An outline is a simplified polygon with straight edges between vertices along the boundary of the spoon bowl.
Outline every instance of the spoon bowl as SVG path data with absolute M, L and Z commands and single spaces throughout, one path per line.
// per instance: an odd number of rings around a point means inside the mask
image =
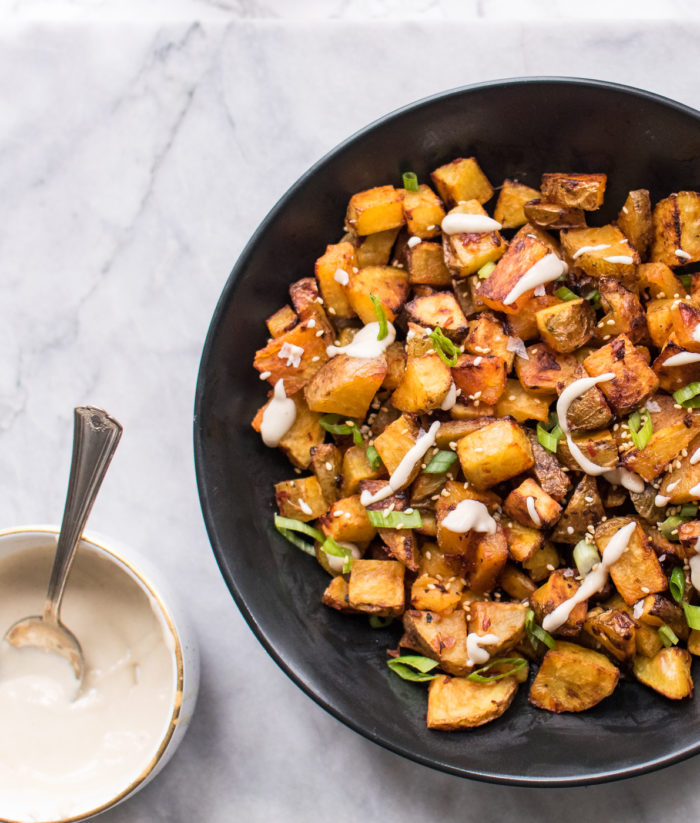
M 73 669 L 77 682 L 82 683 L 85 668 L 83 652 L 79 642 L 73 633 L 59 621 L 53 622 L 41 616 L 30 616 L 20 620 L 10 627 L 5 636 L 5 641 L 16 648 L 31 647 L 41 648 L 47 652 L 57 654 L 66 659 Z

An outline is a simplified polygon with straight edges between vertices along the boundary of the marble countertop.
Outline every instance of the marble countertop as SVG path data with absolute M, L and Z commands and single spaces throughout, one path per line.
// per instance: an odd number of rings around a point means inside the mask
M 104 406 L 124 423 L 125 435 L 91 519 L 93 529 L 138 546 L 162 566 L 188 603 L 202 644 L 202 683 L 198 709 L 180 750 L 162 774 L 134 798 L 103 816 L 110 823 L 171 823 L 329 819 L 342 823 L 359 820 L 550 820 L 562 814 L 582 820 L 694 819 L 700 811 L 695 761 L 618 784 L 573 790 L 508 789 L 462 780 L 407 762 L 352 733 L 304 696 L 267 657 L 240 616 L 217 570 L 204 529 L 197 497 L 192 456 L 192 407 L 198 363 L 209 320 L 230 268 L 257 223 L 301 172 L 344 137 L 388 110 L 448 87 L 513 75 L 560 74 L 603 78 L 648 88 L 700 108 L 700 80 L 689 64 L 700 34 L 690 3 L 675 2 L 676 21 L 567 20 L 531 1 L 518 21 L 504 12 L 507 3 L 476 3 L 449 19 L 457 3 L 412 1 L 405 19 L 398 19 L 391 2 L 374 4 L 376 21 L 348 3 L 332 3 L 335 19 L 322 19 L 319 0 L 304 5 L 305 15 L 282 14 L 283 4 L 175 2 L 176 14 L 161 14 L 163 4 L 140 16 L 77 0 L 52 6 L 38 1 L 9 4 L 0 31 L 0 319 L 0 445 L 5 482 L 0 502 L 1 525 L 58 521 L 62 510 L 69 462 L 73 406 L 84 403 Z M 639 3 L 640 16 L 650 16 L 658 4 Z

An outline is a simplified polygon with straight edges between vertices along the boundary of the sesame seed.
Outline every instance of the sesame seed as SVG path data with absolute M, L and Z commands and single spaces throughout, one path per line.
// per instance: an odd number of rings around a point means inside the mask
M 320 356 L 316 355 L 317 356 L 312 357 L 312 362 L 316 362 L 320 360 Z
M 551 563 L 546 565 L 546 569 L 551 572 L 553 572 L 555 569 L 554 565 L 551 564 Z
M 334 307 L 330 306 L 328 308 L 328 313 L 331 315 L 336 315 L 336 311 Z
M 325 466 L 326 470 L 331 471 L 333 470 L 333 467 L 330 461 L 325 462 Z
M 271 376 L 271 372 L 269 371 L 265 371 L 261 373 L 260 372 L 259 378 L 262 380 L 266 380 Z
M 574 529 L 572 526 L 568 526 L 567 529 L 567 534 L 571 535 L 572 534 L 574 533 Z
M 315 333 L 315 336 L 318 337 L 323 337 L 325 333 L 323 329 L 321 329 Z
M 333 516 L 336 517 L 341 517 L 344 513 L 343 511 L 337 510 L 333 512 Z
M 643 593 L 647 594 L 650 592 L 649 588 L 645 586 L 641 586 L 640 588 Z

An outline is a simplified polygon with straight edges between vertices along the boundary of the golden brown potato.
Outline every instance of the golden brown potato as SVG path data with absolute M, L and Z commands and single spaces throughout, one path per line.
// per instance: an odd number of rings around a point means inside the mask
M 406 359 L 405 369 L 401 381 L 394 392 L 391 399 L 393 406 L 403 412 L 426 413 L 439 408 L 445 399 L 452 383 L 452 377 L 450 369 L 434 351 L 418 357 L 408 355 Z
M 463 201 L 476 200 L 481 204 L 487 202 L 493 195 L 493 188 L 474 157 L 458 158 L 432 172 L 431 178 L 442 200 L 450 207 Z
M 463 674 L 468 672 L 466 639 L 467 635 L 467 625 L 464 611 L 459 609 L 449 614 L 442 615 L 436 612 L 410 609 L 403 614 L 404 636 L 400 644 L 438 661 L 443 670 L 453 674 Z
M 556 549 L 552 543 L 545 541 L 541 547 L 528 559 L 523 562 L 523 569 L 526 570 L 531 579 L 536 582 L 540 582 L 548 577 L 552 570 L 558 568 L 561 564 L 560 558 Z
M 334 443 L 316 445 L 310 449 L 311 466 L 321 487 L 322 493 L 329 506 L 339 498 L 339 488 L 341 484 L 341 477 L 342 455 Z
M 673 332 L 652 365 L 653 370 L 657 376 L 660 388 L 670 393 L 690 383 L 700 380 L 700 362 L 692 362 L 680 365 L 667 365 L 667 360 L 676 355 L 685 354 L 686 350 L 675 342 L 675 336 Z
M 566 206 L 539 198 L 525 204 L 523 208 L 524 214 L 528 222 L 541 228 L 551 230 L 585 227 L 586 223 L 584 212 L 580 209 Z
M 518 314 L 507 316 L 506 323 L 509 333 L 514 337 L 519 338 L 525 342 L 539 339 L 539 332 L 536 320 L 537 311 L 562 303 L 561 299 L 552 294 L 545 293 L 539 296 L 532 296 L 525 299 Z
M 524 525 L 536 528 L 551 528 L 557 521 L 561 514 L 562 508 L 558 502 L 548 494 L 532 479 L 532 478 L 528 478 L 511 491 L 504 503 L 504 510 L 509 516 L 514 518 Z
M 670 268 L 666 264 L 658 262 L 642 263 L 637 269 L 637 277 L 640 289 L 647 290 L 652 299 L 663 298 L 682 298 L 686 293 L 686 289 Z
M 488 633 L 494 635 L 499 639 L 495 642 L 481 646 L 488 651 L 492 659 L 505 655 L 522 641 L 525 635 L 525 621 L 528 609 L 526 605 L 519 603 L 511 603 L 492 601 L 475 601 L 470 604 L 470 613 L 468 621 L 469 632 L 483 636 Z
M 597 210 L 603 202 L 607 179 L 606 174 L 597 174 L 545 173 L 542 177 L 541 186 L 543 197 L 567 207 L 579 208 L 588 211 Z
M 665 344 L 673 330 L 673 321 L 671 311 L 673 299 L 660 299 L 650 300 L 646 306 L 646 319 L 649 336 L 653 344 L 658 348 L 662 348 Z
M 517 520 L 505 520 L 502 525 L 506 538 L 510 556 L 518 562 L 523 563 L 532 557 L 534 553 L 540 549 L 544 542 L 544 535 L 540 530 L 530 526 L 524 525 Z
M 585 474 L 576 487 L 552 534 L 553 541 L 574 545 L 584 538 L 589 526 L 599 523 L 605 515 L 605 510 L 597 486 L 596 479 Z
M 574 595 L 579 587 L 579 583 L 575 580 L 571 570 L 561 569 L 552 572 L 546 582 L 533 593 L 530 598 L 530 604 L 535 614 L 537 622 L 541 624 L 544 617 L 552 612 L 560 605 Z M 587 612 L 587 601 L 583 601 L 574 607 L 566 622 L 556 630 L 555 635 L 562 637 L 575 637 L 579 635 L 583 627 Z
M 348 602 L 351 607 L 360 611 L 387 617 L 398 617 L 404 612 L 404 565 L 397 561 L 355 559 L 353 562 L 348 583 Z
M 628 337 L 622 334 L 604 346 L 588 355 L 584 361 L 584 366 L 590 376 L 600 376 L 606 373 L 613 373 L 615 377 L 599 384 L 609 404 L 618 415 L 625 415 L 642 405 L 657 389 L 659 382 L 658 378 Z
M 496 421 L 459 439 L 457 448 L 459 460 L 465 477 L 476 489 L 483 490 L 526 471 L 534 465 L 531 445 L 523 430 L 515 423 L 505 419 Z
M 279 442 L 279 447 L 286 455 L 293 465 L 303 469 L 308 468 L 311 463 L 311 450 L 322 443 L 325 437 L 325 432 L 319 423 L 320 415 L 309 410 L 300 392 L 292 398 L 296 406 L 296 416 L 293 424 Z M 257 411 L 257 413 L 251 424 L 253 429 L 259 433 L 261 429 L 263 414 L 270 402 Z
M 584 632 L 616 659 L 626 664 L 632 661 L 636 652 L 636 625 L 634 619 L 626 612 L 619 609 L 605 609 L 598 607 L 588 613 L 584 626 Z
M 434 611 L 443 615 L 451 613 L 461 602 L 461 593 L 464 587 L 464 582 L 454 577 L 444 581 L 429 575 L 423 574 L 416 578 L 411 587 L 411 596 L 410 601 L 412 609 Z
M 444 261 L 443 249 L 441 243 L 435 242 L 423 242 L 407 249 L 407 266 L 409 283 L 413 285 L 425 285 L 438 288 L 451 285 L 451 274 Z
M 264 347 L 256 352 L 253 365 L 262 374 L 266 374 L 268 382 L 273 386 L 282 378 L 287 396 L 291 396 L 305 386 L 319 370 L 328 359 L 326 348 L 329 342 L 325 336 L 317 336 L 318 329 L 315 325 L 309 326 L 308 322 L 303 322 L 272 340 Z
M 347 296 L 354 311 L 365 324 L 376 321 L 375 309 L 369 294 L 374 295 L 380 302 L 389 321 L 393 322 L 406 301 L 409 293 L 408 275 L 404 270 L 393 266 L 367 266 L 354 273 L 350 273 L 350 283 L 345 287 Z
M 519 228 L 527 222 L 523 207 L 527 203 L 541 197 L 539 191 L 518 182 L 506 179 L 502 185 L 494 212 L 494 219 L 501 223 L 504 229 Z
M 652 237 L 652 217 L 649 191 L 645 189 L 630 191 L 617 219 L 617 224 L 628 239 L 630 243 L 640 255 L 643 260 L 647 257 Z
M 469 320 L 468 326 L 469 330 L 464 341 L 465 351 L 475 355 L 494 355 L 499 357 L 505 362 L 507 371 L 512 368 L 514 360 L 514 352 L 508 349 L 508 335 L 504 328 L 502 321 L 496 315 L 489 311 L 482 311 L 474 318 Z
M 470 536 L 471 550 L 468 571 L 470 589 L 479 594 L 492 592 L 508 559 L 508 547 L 503 529 L 499 526 L 494 534 L 485 534 L 473 532 Z
M 618 279 L 627 284 L 634 281 L 635 268 L 641 261 L 639 255 L 619 228 L 611 224 L 602 227 L 561 230 L 560 242 L 572 265 L 584 271 L 588 276 L 596 278 L 608 276 Z
M 700 194 L 692 191 L 682 191 L 657 202 L 652 217 L 654 235 L 651 252 L 651 261 L 662 262 L 672 268 L 700 261 Z
M 590 460 L 602 467 L 613 469 L 618 465 L 619 458 L 617 445 L 611 433 L 606 430 L 601 431 L 578 433 L 571 437 L 574 442 Z M 580 465 L 571 452 L 566 439 L 562 438 L 559 442 L 556 455 L 562 465 L 571 470 L 580 471 Z
M 530 691 L 529 700 L 536 707 L 557 713 L 566 712 L 580 712 L 591 708 L 613 693 L 619 679 L 619 670 L 602 654 L 568 642 L 558 641 L 555 649 L 547 652 Z
M 347 241 L 327 246 L 326 251 L 315 263 L 315 272 L 321 295 L 327 310 L 330 314 L 339 318 L 349 318 L 354 317 L 355 313 L 346 294 L 345 286 L 335 279 L 336 272 L 341 271 L 349 277 L 358 266 L 355 249 L 351 243 Z
M 669 626 L 674 633 L 683 641 L 687 641 L 690 631 L 683 612 L 681 608 L 665 596 L 657 594 L 651 594 L 646 596 L 640 601 L 641 605 L 635 604 L 635 619 L 647 625 L 658 628 L 664 625 Z
M 463 354 L 458 357 L 457 363 L 451 370 L 452 378 L 463 399 L 479 400 L 488 405 L 494 405 L 504 392 L 506 385 L 506 365 L 502 359 L 494 355 L 483 355 Z
M 595 328 L 595 312 L 590 302 L 582 298 L 559 303 L 536 312 L 536 323 L 542 339 L 550 348 L 557 352 L 569 354 L 587 343 L 593 335 Z M 646 326 L 644 315 L 642 316 L 645 330 Z
M 445 335 L 451 339 L 455 340 L 465 335 L 467 331 L 467 321 L 457 301 L 452 292 L 435 292 L 414 299 L 406 304 L 405 308 L 409 321 L 431 329 L 436 326 L 440 326 Z
M 499 231 L 494 231 L 485 233 L 461 233 L 451 234 L 443 233 L 443 252 L 447 267 L 461 277 L 465 277 L 476 272 L 487 263 L 495 262 L 504 254 L 506 245 Z M 460 213 L 486 215 L 486 211 L 480 206 L 478 200 L 472 199 L 459 204 L 451 210 L 449 214 Z
M 412 416 L 404 414 L 386 426 L 381 434 L 375 438 L 374 445 L 381 459 L 389 474 L 393 473 L 407 453 L 415 444 L 418 436 L 419 428 L 417 422 Z M 419 465 L 411 476 L 409 483 L 413 480 L 420 469 Z
M 377 470 L 373 469 L 367 457 L 365 446 L 351 446 L 344 452 L 342 463 L 342 480 L 341 493 L 342 497 L 348 497 L 357 493 L 363 481 L 377 479 L 387 474 L 382 464 Z
M 306 522 L 316 519 L 327 511 L 328 506 L 319 483 L 315 476 L 294 478 L 294 480 L 284 481 L 275 484 L 275 493 L 277 508 L 282 516 Z
M 585 432 L 602 429 L 608 426 L 612 419 L 612 412 L 598 386 L 594 386 L 572 401 L 567 412 L 567 421 L 571 432 Z M 579 364 L 572 375 L 565 382 L 556 385 L 560 394 L 571 382 L 588 376 L 584 368 Z
M 531 444 L 534 461 L 532 473 L 543 490 L 554 498 L 557 502 L 562 503 L 567 495 L 571 487 L 571 482 L 561 466 L 556 456 L 545 449 L 539 442 L 536 433 L 528 430 L 527 434 Z
M 304 389 L 305 399 L 310 409 L 315 412 L 334 413 L 353 418 L 364 418 L 371 402 L 387 374 L 387 364 L 385 356 L 369 359 L 352 357 L 342 354 L 334 357 L 322 366 L 313 376 Z
M 549 418 L 550 405 L 555 398 L 555 394 L 537 394 L 526 390 L 518 380 L 509 378 L 505 382 L 505 387 L 496 404 L 495 413 L 497 417 L 512 417 L 516 422 L 521 423 L 531 420 L 547 422 Z
M 545 343 L 539 343 L 525 348 L 529 359 L 517 358 L 515 365 L 515 370 L 519 380 L 525 390 L 535 394 L 552 396 L 556 393 L 559 385 L 564 385 L 571 381 L 577 370 L 578 364 L 573 354 L 554 353 Z
M 331 505 L 326 514 L 319 519 L 319 525 L 325 535 L 333 538 L 336 542 L 366 543 L 374 538 L 377 529 L 370 523 L 365 507 L 360 503 L 360 494 L 339 499 Z
M 604 342 L 620 334 L 626 334 L 634 344 L 645 342 L 648 333 L 645 313 L 638 297 L 626 288 L 615 278 L 601 277 L 598 283 L 601 302 L 607 313 L 596 326 L 597 338 Z
M 535 590 L 536 586 L 532 579 L 512 563 L 506 563 L 500 577 L 499 584 L 505 593 L 516 600 L 528 600 L 531 595 Z
M 400 229 L 393 228 L 378 233 L 366 235 L 361 237 L 355 234 L 344 237 L 352 242 L 356 250 L 357 266 L 361 268 L 387 265 L 391 257 L 393 247 Z
M 403 201 L 402 192 L 389 185 L 372 188 L 355 194 L 350 199 L 347 210 L 346 219 L 347 226 L 359 235 L 368 235 L 399 227 L 404 223 Z
M 670 307 L 675 342 L 685 350 L 696 352 L 700 352 L 700 343 L 695 336 L 696 330 L 700 331 L 700 304 L 690 298 L 683 300 L 673 300 Z
M 322 596 L 322 603 L 327 606 L 344 613 L 356 614 L 360 611 L 351 607 L 348 601 L 348 586 L 347 582 L 341 574 L 332 578 Z
M 403 199 L 403 208 L 408 232 L 412 235 L 424 239 L 432 238 L 439 234 L 441 222 L 445 215 L 445 211 L 441 200 L 428 185 L 420 184 L 417 191 L 402 189 Z
M 291 306 L 286 305 L 267 318 L 266 323 L 270 336 L 274 338 L 278 337 L 289 331 L 297 325 L 299 318 Z
M 638 680 L 668 698 L 676 700 L 692 697 L 693 691 L 693 682 L 690 669 L 692 660 L 691 654 L 686 650 L 676 646 L 662 649 L 653 657 L 637 656 L 634 661 L 634 673 Z
M 430 682 L 428 698 L 427 727 L 431 729 L 447 731 L 478 727 L 502 716 L 510 705 L 517 691 L 518 683 L 514 677 L 508 677 L 489 683 L 476 683 L 460 677 L 439 676 Z

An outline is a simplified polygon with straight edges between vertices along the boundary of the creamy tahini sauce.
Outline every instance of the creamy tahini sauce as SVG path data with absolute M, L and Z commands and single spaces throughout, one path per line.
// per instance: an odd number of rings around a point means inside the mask
M 449 389 L 447 394 L 442 402 L 440 406 L 441 410 L 447 411 L 452 409 L 456 405 L 457 397 L 457 390 L 456 386 L 454 382 L 452 382 Z
M 694 486 L 689 490 L 689 494 L 694 497 L 696 497 L 700 496 L 700 483 Z
M 609 244 L 600 244 L 598 245 L 590 245 L 581 247 L 572 255 L 572 259 L 575 260 L 581 256 L 586 253 L 602 250 L 609 248 Z
M 603 557 L 597 568 L 588 573 L 574 595 L 563 602 L 549 614 L 545 616 L 542 622 L 542 628 L 549 632 L 555 631 L 566 622 L 576 605 L 587 600 L 594 594 L 602 590 L 608 579 L 610 567 L 620 558 L 627 547 L 632 535 L 636 528 L 636 523 L 632 521 L 621 528 L 615 533 L 603 551 Z
M 343 573 L 344 568 L 347 558 L 329 554 L 325 551 L 329 567 L 332 571 L 338 574 Z M 361 553 L 358 547 L 353 543 L 343 541 L 339 541 L 338 545 L 349 550 L 352 558 L 357 559 L 361 557 Z
M 76 816 L 105 804 L 146 772 L 172 719 L 176 679 L 175 658 L 171 636 L 143 590 L 115 564 L 80 548 L 67 585 L 62 612 L 63 620 L 80 640 L 85 657 L 86 673 L 82 689 L 76 698 L 76 682 L 70 667 L 59 657 L 33 649 L 18 650 L 3 643 L 0 647 L 0 811 L 3 818 L 44 821 Z M 47 544 L 0 559 L 0 625 L 2 633 L 19 618 L 41 612 L 54 548 Z
M 339 346 L 331 345 L 327 347 L 327 354 L 331 357 L 342 354 L 363 359 L 372 359 L 380 356 L 395 339 L 396 335 L 395 329 L 392 323 L 387 322 L 387 335 L 381 340 L 377 339 L 379 332 L 379 324 L 376 320 L 367 324 L 355 334 L 353 339 L 347 346 Z
M 466 638 L 467 656 L 467 666 L 472 666 L 485 664 L 490 659 L 490 653 L 481 647 L 482 644 L 496 643 L 499 642 L 499 637 L 491 633 L 483 635 L 479 635 L 475 633 L 469 633 Z
M 692 465 L 694 465 L 700 461 L 700 448 L 699 448 L 695 450 L 693 454 L 690 458 L 689 463 Z
M 549 253 L 533 265 L 519 280 L 503 301 L 503 305 L 510 305 L 526 292 L 534 289 L 538 286 L 556 280 L 568 270 L 566 263 L 553 253 Z
M 697 362 L 700 362 L 700 353 L 688 352 L 680 352 L 680 353 L 673 355 L 665 360 L 661 365 L 665 367 L 672 366 L 679 366 Z
M 622 467 L 603 472 L 603 477 L 614 485 L 620 485 L 631 492 L 642 493 L 645 488 L 644 480 L 638 475 Z
M 526 496 L 526 502 L 528 513 L 531 519 L 536 527 L 540 527 L 542 523 L 541 519 L 536 509 L 535 502 L 535 498 L 532 496 Z
M 361 504 L 365 507 L 389 497 L 406 485 L 416 465 L 424 456 L 428 450 L 434 443 L 440 425 L 440 421 L 434 421 L 427 432 L 420 434 L 415 443 L 402 459 L 389 479 L 388 485 L 381 489 L 373 495 L 365 489 L 361 495 Z
M 269 447 L 277 447 L 282 439 L 292 426 L 296 418 L 296 406 L 293 400 L 286 397 L 283 380 L 281 379 L 276 382 L 272 398 L 263 413 L 260 432 L 264 443 Z
M 615 373 L 606 373 L 596 377 L 581 378 L 574 381 L 564 389 L 558 399 L 556 409 L 560 426 L 565 435 L 570 452 L 576 461 L 585 473 L 594 476 L 602 475 L 611 469 L 602 467 L 587 458 L 571 437 L 567 416 L 571 403 L 580 396 L 599 383 L 614 379 Z
M 613 256 L 602 258 L 607 262 L 621 264 L 631 264 L 634 262 L 632 256 L 622 255 L 613 255 Z
M 448 513 L 442 521 L 442 527 L 454 533 L 464 533 L 471 531 L 493 534 L 497 528 L 496 521 L 491 517 L 485 504 L 477 500 L 466 499 L 458 502 L 455 508 Z
M 497 221 L 485 215 L 460 213 L 453 213 L 445 216 L 442 221 L 441 226 L 442 231 L 447 234 L 470 233 L 487 233 L 501 229 L 502 225 Z
M 681 259 L 687 260 L 691 260 L 691 255 L 685 251 L 679 248 L 674 250 L 674 255 Z

